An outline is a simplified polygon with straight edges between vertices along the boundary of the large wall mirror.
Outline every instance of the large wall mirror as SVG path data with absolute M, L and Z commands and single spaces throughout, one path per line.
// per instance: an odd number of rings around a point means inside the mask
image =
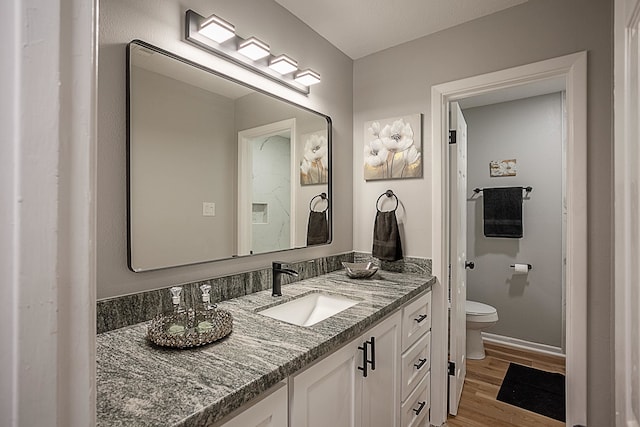
M 141 41 L 130 42 L 127 49 L 128 131 L 128 262 L 130 270 L 138 272 L 330 243 L 331 237 L 331 122 L 329 117 L 260 91 L 187 60 Z

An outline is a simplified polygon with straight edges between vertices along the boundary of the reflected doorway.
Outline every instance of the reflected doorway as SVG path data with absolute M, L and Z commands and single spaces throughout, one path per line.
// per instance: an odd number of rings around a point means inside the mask
M 295 174 L 295 118 L 241 131 L 238 133 L 239 153 L 238 181 L 239 185 L 238 208 L 238 255 L 277 251 L 293 247 L 295 240 L 295 192 L 293 187 Z

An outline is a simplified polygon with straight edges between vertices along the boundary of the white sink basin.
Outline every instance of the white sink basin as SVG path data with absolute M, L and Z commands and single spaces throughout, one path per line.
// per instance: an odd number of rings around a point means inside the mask
M 278 305 L 259 311 L 260 314 L 289 323 L 302 326 L 310 326 L 330 317 L 357 304 L 359 302 L 348 298 L 337 295 L 321 293 L 311 293 L 306 295 Z

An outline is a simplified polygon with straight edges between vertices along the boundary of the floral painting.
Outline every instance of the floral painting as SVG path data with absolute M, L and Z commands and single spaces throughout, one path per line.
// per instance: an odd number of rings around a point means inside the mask
M 324 130 L 302 135 L 302 140 L 304 143 L 304 150 L 300 166 L 300 181 L 301 185 L 327 184 L 328 180 L 328 141 L 326 132 Z
M 507 159 L 509 160 L 494 161 L 490 161 L 490 177 L 516 176 L 517 173 L 516 159 Z
M 365 123 L 364 167 L 364 180 L 398 179 L 422 177 L 423 166 L 422 165 L 421 113 L 395 118 L 370 121 Z

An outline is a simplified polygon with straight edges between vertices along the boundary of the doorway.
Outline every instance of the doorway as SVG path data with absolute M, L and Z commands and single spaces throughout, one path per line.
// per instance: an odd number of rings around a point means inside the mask
M 566 250 L 566 350 L 567 362 L 566 389 L 567 425 L 586 424 L 586 195 L 586 52 L 581 52 L 532 64 L 434 86 L 432 90 L 432 152 L 433 220 L 432 224 L 433 242 L 433 274 L 439 279 L 433 289 L 433 318 L 436 325 L 433 334 L 434 343 L 432 388 L 434 392 L 432 402 L 432 424 L 441 425 L 446 421 L 447 405 L 446 387 L 448 380 L 447 364 L 448 360 L 447 341 L 448 327 L 447 310 L 449 290 L 448 285 L 448 269 L 451 262 L 449 252 L 449 236 L 451 225 L 449 220 L 450 192 L 448 136 L 449 124 L 449 103 L 476 96 L 496 97 L 510 91 L 520 92 L 516 99 L 533 88 L 547 85 L 560 84 L 566 92 L 567 128 L 567 191 L 566 195 L 567 221 L 565 230 Z
M 499 322 L 485 332 L 485 338 L 504 344 L 560 355 L 565 354 L 564 313 L 564 210 L 565 182 L 564 139 L 565 128 L 563 87 L 549 86 L 540 88 L 540 93 L 529 92 L 525 98 L 512 99 L 508 97 L 487 102 L 471 97 L 458 101 L 468 126 L 467 163 L 467 190 L 465 207 L 467 214 L 466 252 L 468 261 L 474 262 L 474 269 L 467 269 L 467 299 L 487 304 L 497 309 Z M 485 189 L 504 192 L 506 187 L 522 187 L 516 196 L 522 196 L 521 237 L 490 237 L 486 237 L 484 219 Z
M 295 222 L 295 208 L 296 196 L 295 185 L 296 167 L 295 163 L 296 129 L 296 122 L 295 118 L 249 129 L 238 132 L 238 255 L 246 255 L 256 253 L 270 252 L 294 247 L 296 239 Z
M 520 93 L 503 92 L 499 98 L 486 99 L 471 97 L 450 103 L 450 126 L 456 132 L 449 145 L 450 209 L 450 257 L 452 261 L 449 288 L 451 305 L 457 309 L 450 314 L 449 363 L 456 375 L 449 375 L 449 413 L 455 416 L 460 403 L 463 418 L 472 415 L 478 397 L 473 391 L 482 384 L 484 399 L 499 394 L 492 382 L 485 384 L 481 367 L 491 363 L 494 378 L 501 381 L 505 374 L 503 352 L 511 348 L 517 349 L 539 363 L 535 355 L 540 354 L 540 360 L 555 360 L 548 368 L 564 374 L 564 219 L 564 94 L 560 83 L 536 88 L 540 93 L 529 90 L 525 98 L 510 99 Z M 480 329 L 466 330 L 465 299 L 474 305 L 497 311 L 497 316 Z M 508 195 L 514 205 L 523 208 L 517 218 L 513 216 L 513 206 L 492 211 L 499 215 L 494 218 L 485 209 L 495 194 Z M 483 352 L 480 333 L 484 339 L 488 351 L 486 360 L 480 362 Z M 461 391 L 464 380 L 472 390 Z M 503 408 L 495 399 L 488 401 Z M 465 380 L 467 371 L 472 377 Z M 497 346 L 488 347 L 490 341 Z

